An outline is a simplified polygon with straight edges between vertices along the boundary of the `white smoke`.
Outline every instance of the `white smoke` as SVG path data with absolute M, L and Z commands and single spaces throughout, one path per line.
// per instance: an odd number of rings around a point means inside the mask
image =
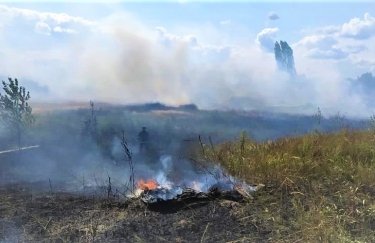
M 333 114 L 339 111 L 347 115 L 358 116 L 365 116 L 369 114 L 369 109 L 358 95 L 351 93 L 346 83 L 346 77 L 340 76 L 339 64 L 332 61 L 315 60 L 307 57 L 305 49 L 292 45 L 295 50 L 295 56 L 297 73 L 302 74 L 295 80 L 291 80 L 288 75 L 277 71 L 273 55 L 264 51 L 255 43 L 220 43 L 214 40 L 201 39 L 195 35 L 176 35 L 161 27 L 148 26 L 127 12 L 119 12 L 97 21 L 86 20 L 82 18 L 42 12 L 2 7 L 0 11 L 8 13 L 2 17 L 7 25 L 3 25 L 0 31 L 11 31 L 12 35 L 29 35 L 27 42 L 21 38 L 15 42 L 4 34 L 0 39 L 0 43 L 4 48 L 0 51 L 3 57 L 0 61 L 0 74 L 33 80 L 48 87 L 48 93 L 32 100 L 69 100 L 86 101 L 90 99 L 119 103 L 138 103 L 158 101 L 175 105 L 192 102 L 202 108 L 215 109 L 259 109 L 311 114 L 319 106 L 324 114 Z M 16 28 L 26 23 L 44 31 L 48 30 L 48 35 L 35 33 L 34 29 Z M 262 31 L 258 37 L 262 36 L 266 33 L 277 34 L 276 29 L 267 32 Z M 72 31 L 51 31 L 64 29 Z M 259 43 L 264 39 L 258 38 Z M 267 38 L 268 44 L 272 42 Z

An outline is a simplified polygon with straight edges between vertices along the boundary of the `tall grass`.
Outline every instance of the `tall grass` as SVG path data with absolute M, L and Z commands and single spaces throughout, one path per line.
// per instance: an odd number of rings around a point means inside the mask
M 257 193 L 246 209 L 242 209 L 242 213 L 251 224 L 257 229 L 257 233 L 253 236 L 277 242 L 284 241 L 293 242 L 375 242 L 375 133 L 368 131 L 352 131 L 345 130 L 332 134 L 313 133 L 300 137 L 285 138 L 275 141 L 257 143 L 244 136 L 237 141 L 224 143 L 214 148 L 207 146 L 205 157 L 212 161 L 216 161 L 222 165 L 234 175 L 256 184 L 260 183 L 265 184 L 264 190 Z

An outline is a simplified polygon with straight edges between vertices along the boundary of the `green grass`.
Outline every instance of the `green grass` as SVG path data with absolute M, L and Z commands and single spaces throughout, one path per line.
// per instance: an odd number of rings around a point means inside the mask
M 211 161 L 216 161 L 225 167 L 231 174 L 256 184 L 261 183 L 265 185 L 264 189 L 258 192 L 245 209 L 240 212 L 244 216 L 244 220 L 251 221 L 258 232 L 250 239 L 266 239 L 275 242 L 375 242 L 375 133 L 370 131 L 344 131 L 332 134 L 313 133 L 300 137 L 286 138 L 271 142 L 257 143 L 243 136 L 237 141 L 225 143 L 213 148 L 208 145 L 205 149 L 204 158 Z

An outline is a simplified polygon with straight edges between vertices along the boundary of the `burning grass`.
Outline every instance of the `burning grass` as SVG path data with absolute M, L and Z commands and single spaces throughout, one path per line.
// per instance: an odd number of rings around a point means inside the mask
M 268 232 L 267 237 L 270 241 L 333 242 L 375 242 L 375 134 L 371 132 L 360 131 L 356 132 L 346 130 L 333 134 L 314 133 L 299 137 L 282 139 L 272 142 L 256 143 L 243 136 L 237 141 L 225 143 L 216 147 L 204 146 L 204 160 L 217 161 L 233 175 L 247 180 L 252 183 L 260 183 L 265 184 L 265 189 L 257 193 L 255 198 L 247 206 L 242 208 L 238 213 L 254 224 L 259 232 L 259 237 L 264 237 L 264 232 Z
M 257 143 L 243 136 L 237 141 L 229 142 L 216 146 L 203 144 L 203 161 L 219 162 L 231 175 L 257 185 L 265 184 L 262 190 L 257 190 L 242 203 L 216 198 L 201 201 L 201 194 L 194 193 L 190 194 L 182 193 L 180 199 L 186 195 L 191 199 L 199 198 L 191 204 L 183 200 L 183 206 L 172 213 L 163 213 L 149 209 L 138 197 L 125 202 L 114 197 L 106 198 L 56 192 L 50 192 L 39 195 L 25 185 L 0 187 L 0 241 L 31 242 L 45 241 L 64 242 L 250 242 L 375 242 L 375 133 L 369 132 L 342 131 L 334 134 L 314 133 L 299 137 L 282 139 L 270 142 Z M 161 181 L 151 179 L 137 180 L 137 189 L 156 193 L 164 189 Z M 192 182 L 192 190 L 196 183 Z
M 140 179 L 142 180 L 137 181 L 137 188 L 138 188 L 142 190 L 154 190 L 159 186 L 157 182 L 155 180 L 151 179 L 146 180 Z

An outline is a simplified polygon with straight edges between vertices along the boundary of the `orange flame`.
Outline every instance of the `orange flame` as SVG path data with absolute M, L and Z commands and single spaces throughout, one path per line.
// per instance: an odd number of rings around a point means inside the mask
M 159 185 L 158 184 L 155 180 L 151 179 L 145 180 L 142 179 L 137 182 L 137 188 L 141 189 L 142 190 L 152 190 L 156 189 Z

